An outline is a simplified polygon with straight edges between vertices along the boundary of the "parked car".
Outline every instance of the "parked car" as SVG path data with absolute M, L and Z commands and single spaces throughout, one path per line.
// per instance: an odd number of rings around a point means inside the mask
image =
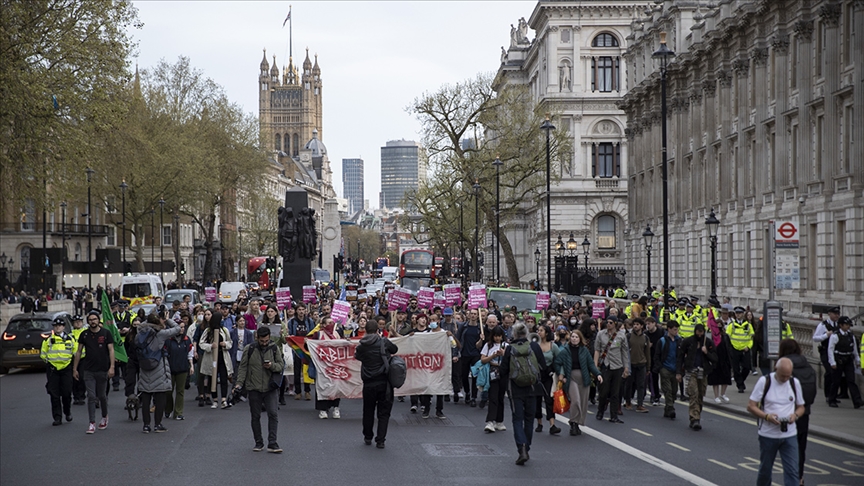
M 248 282 L 247 284 L 246 282 L 247 293 L 251 295 L 252 293 L 258 294 L 260 291 L 260 286 L 258 282 Z
M 190 289 L 173 289 L 166 292 L 163 302 L 170 307 L 174 301 L 178 301 L 182 302 L 185 296 L 189 295 L 191 299 L 190 301 L 189 310 L 191 311 L 196 304 L 202 303 L 202 300 L 198 291 Z
M 141 304 L 135 305 L 129 308 L 130 313 L 134 314 L 138 314 L 139 310 L 143 309 L 145 316 L 155 311 L 157 306 L 154 304 Z
M 72 328 L 72 317 L 68 312 L 62 311 L 60 312 L 43 312 L 19 314 L 12 317 L 2 335 L 2 340 L 0 344 L 0 373 L 6 373 L 12 368 L 17 367 L 21 368 L 30 367 L 44 368 L 46 366 L 39 356 L 43 340 L 50 336 L 53 329 L 53 323 L 57 321 L 62 322 L 66 327 L 68 333 Z

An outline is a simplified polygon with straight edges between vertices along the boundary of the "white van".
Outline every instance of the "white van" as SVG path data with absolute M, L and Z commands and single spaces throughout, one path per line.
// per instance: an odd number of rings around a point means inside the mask
M 163 284 L 158 275 L 152 274 L 142 274 L 135 273 L 123 276 L 121 280 L 121 298 L 129 302 L 130 306 L 154 303 L 155 297 L 164 297 L 164 289 Z
M 399 276 L 398 271 L 399 273 L 399 267 L 388 266 L 382 268 L 381 278 L 388 282 L 395 282 Z
M 247 293 L 245 283 L 241 282 L 223 282 L 219 289 L 219 302 L 235 302 L 240 296 L 242 290 L 245 296 Z

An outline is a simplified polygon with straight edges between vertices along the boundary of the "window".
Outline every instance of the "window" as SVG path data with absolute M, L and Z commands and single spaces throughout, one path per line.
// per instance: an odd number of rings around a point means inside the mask
M 619 45 L 616 37 L 611 34 L 607 33 L 603 33 L 595 37 L 592 42 L 592 47 L 618 47 Z
M 74 261 L 81 261 L 81 254 L 82 248 L 80 243 L 75 243 Z
M 592 58 L 592 91 L 609 92 L 616 90 L 620 90 L 619 84 L 620 61 L 620 57 L 603 56 Z
M 30 255 L 31 247 L 27 246 L 23 246 L 20 251 L 20 257 L 19 261 L 20 263 L 20 267 L 22 270 L 30 267 Z
M 593 162 L 592 177 L 608 178 L 620 176 L 620 144 L 607 143 L 592 144 L 592 158 Z
M 296 133 L 293 134 L 292 149 L 292 153 L 291 151 L 292 156 L 297 156 L 299 153 L 299 135 Z
M 108 213 L 112 213 L 112 214 L 117 212 L 116 201 L 116 197 L 113 195 L 106 196 L 105 205 L 106 209 L 104 210 Z
M 603 215 L 598 218 L 598 249 L 616 249 L 616 222 L 614 217 L 609 215 Z
M 21 231 L 33 231 L 37 228 L 35 224 L 36 220 L 35 201 L 31 198 L 27 198 L 22 209 L 21 218 Z
M 116 226 L 110 225 L 107 228 L 107 237 L 106 246 L 116 246 Z
M 172 246 L 172 229 L 171 225 L 162 225 L 162 246 Z
M 561 30 L 561 34 L 560 35 L 561 39 L 561 43 L 570 43 L 571 35 L 571 30 L 566 28 Z
M 281 151 L 282 149 L 281 139 L 281 135 L 279 134 L 275 134 L 274 139 L 274 146 L 276 151 Z

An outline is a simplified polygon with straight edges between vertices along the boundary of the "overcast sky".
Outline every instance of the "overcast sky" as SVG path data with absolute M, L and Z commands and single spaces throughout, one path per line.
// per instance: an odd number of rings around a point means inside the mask
M 134 1 L 144 28 L 131 32 L 139 44 L 137 61 L 141 68 L 153 66 L 162 58 L 172 63 L 181 55 L 189 57 L 193 65 L 225 88 L 230 98 L 257 116 L 258 97 L 257 78 L 264 47 L 270 63 L 275 53 L 280 71 L 287 61 L 289 26 L 281 26 L 292 4 L 293 34 L 293 54 L 295 65 L 302 65 L 307 46 L 312 60 L 317 52 L 323 84 L 324 136 L 334 174 L 334 187 L 342 197 L 341 159 L 361 157 L 365 162 L 365 195 L 373 208 L 378 206 L 380 186 L 380 149 L 388 140 L 411 139 L 419 141 L 417 120 L 404 111 L 415 97 L 449 83 L 459 82 L 482 72 L 498 70 L 501 46 L 509 47 L 510 24 L 530 16 L 536 1 L 483 1 L 479 2 L 389 1 L 377 2 L 295 1 Z

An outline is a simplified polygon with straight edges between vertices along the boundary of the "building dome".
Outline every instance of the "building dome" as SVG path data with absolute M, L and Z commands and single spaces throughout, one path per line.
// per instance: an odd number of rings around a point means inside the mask
M 317 129 L 313 129 L 313 138 L 305 145 L 305 149 L 310 150 L 313 157 L 318 157 L 323 156 L 327 154 L 327 150 L 325 146 L 318 138 L 318 133 Z

